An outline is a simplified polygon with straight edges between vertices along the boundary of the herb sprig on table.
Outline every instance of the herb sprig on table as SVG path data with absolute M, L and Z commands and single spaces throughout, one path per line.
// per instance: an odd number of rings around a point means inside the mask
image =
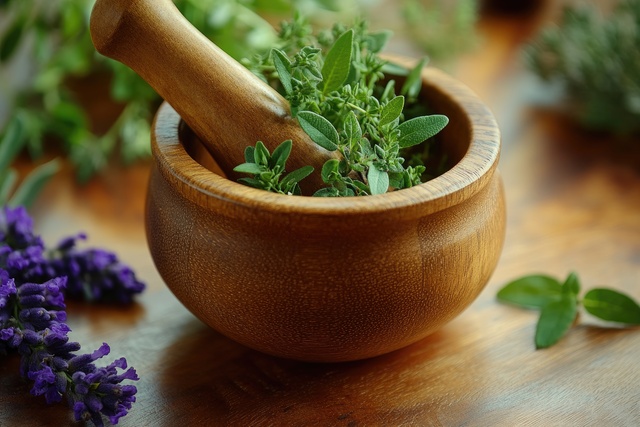
M 340 159 L 327 160 L 320 172 L 326 187 L 319 190 L 313 195 L 326 197 L 372 195 L 385 193 L 390 189 L 403 189 L 419 184 L 426 169 L 423 164 L 406 164 L 403 154 L 407 149 L 429 140 L 449 123 L 445 115 L 420 115 L 410 118 L 405 115 L 405 103 L 416 105 L 417 96 L 421 87 L 421 72 L 427 60 L 420 61 L 411 71 L 403 70 L 406 76 L 401 88 L 396 88 L 396 79 L 385 80 L 385 71 L 392 66 L 378 55 L 390 37 L 390 32 L 369 33 L 365 21 L 358 21 L 351 29 L 338 24 L 314 37 L 308 24 L 299 16 L 290 23 L 284 24 L 281 31 L 281 48 L 275 48 L 268 54 L 247 62 L 249 68 L 277 87 L 290 103 L 292 114 L 314 142 L 327 150 L 340 152 Z M 258 188 L 266 188 L 260 183 L 261 175 L 275 175 L 277 171 L 257 167 L 257 159 L 248 157 L 246 162 L 234 170 L 254 175 L 242 182 Z M 250 152 L 259 152 L 257 147 Z
M 522 277 L 507 284 L 498 292 L 497 297 L 499 301 L 525 308 L 540 310 L 540 316 L 537 324 L 535 336 L 535 344 L 537 349 L 546 348 L 555 344 L 566 334 L 577 319 L 580 305 L 590 314 L 600 319 L 625 325 L 640 325 L 640 305 L 628 296 L 620 292 L 606 288 L 595 288 L 588 291 L 580 298 L 581 286 L 578 277 L 575 273 L 571 273 L 563 283 L 552 277 L 545 275 L 531 275 Z

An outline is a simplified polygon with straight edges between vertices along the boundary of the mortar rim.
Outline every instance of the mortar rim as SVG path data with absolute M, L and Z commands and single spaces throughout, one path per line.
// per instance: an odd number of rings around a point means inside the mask
M 394 213 L 406 218 L 434 213 L 463 202 L 477 193 L 488 183 L 497 167 L 501 148 L 500 132 L 493 114 L 474 92 L 458 80 L 435 68 L 429 67 L 423 70 L 422 76 L 426 91 L 435 90 L 455 103 L 464 114 L 469 130 L 469 147 L 461 160 L 445 173 L 420 185 L 379 195 L 342 198 L 317 198 L 305 196 L 287 196 L 245 186 L 209 171 L 187 153 L 180 140 L 180 130 L 181 118 L 167 102 L 163 103 L 157 112 L 152 128 L 152 152 L 162 174 L 182 189 L 181 193 L 193 202 L 208 208 L 213 200 L 228 203 L 234 207 L 280 214 L 287 212 L 303 215 L 344 216 L 379 214 L 395 217 Z

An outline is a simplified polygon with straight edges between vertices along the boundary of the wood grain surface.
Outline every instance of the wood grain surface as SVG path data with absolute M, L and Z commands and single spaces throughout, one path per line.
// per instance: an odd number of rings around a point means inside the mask
M 78 231 L 87 231 L 91 244 L 112 249 L 133 266 L 149 286 L 136 305 L 126 308 L 70 304 L 71 337 L 89 351 L 108 341 L 112 348 L 112 358 L 123 356 L 140 372 L 138 400 L 121 426 L 229 425 L 394 426 L 636 426 L 640 424 L 640 328 L 614 329 L 583 314 L 578 325 L 553 348 L 535 351 L 533 341 L 537 313 L 498 304 L 494 295 L 504 282 L 522 274 L 542 272 L 561 277 L 575 269 L 586 287 L 608 285 L 640 299 L 640 147 L 637 140 L 624 146 L 605 136 L 586 133 L 561 116 L 531 106 L 530 98 L 540 89 L 518 63 L 518 45 L 536 29 L 536 18 L 507 17 L 485 19 L 483 27 L 484 46 L 455 65 L 455 75 L 474 89 L 493 109 L 502 129 L 504 145 L 500 165 L 507 197 L 508 223 L 504 251 L 496 271 L 486 289 L 466 311 L 435 334 L 407 348 L 370 360 L 337 364 L 315 364 L 287 361 L 251 351 L 211 330 L 189 313 L 168 291 L 154 268 L 144 239 L 143 210 L 149 164 L 123 169 L 115 166 L 86 186 L 77 186 L 69 169 L 58 175 L 33 210 L 38 229 L 48 243 Z M 46 406 L 42 398 L 29 396 L 30 385 L 18 376 L 18 357 L 0 359 L 0 426 L 73 426 L 71 412 L 63 405 Z M 29 166 L 25 161 L 20 164 L 24 172 Z

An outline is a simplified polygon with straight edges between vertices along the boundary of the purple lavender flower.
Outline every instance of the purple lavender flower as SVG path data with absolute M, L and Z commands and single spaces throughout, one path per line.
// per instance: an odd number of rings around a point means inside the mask
M 40 237 L 33 233 L 33 222 L 23 207 L 14 208 L 4 207 L 0 212 L 0 268 L 5 268 L 18 284 L 28 282 L 42 283 L 53 277 L 67 276 L 67 297 L 92 301 L 130 303 L 135 295 L 143 291 L 145 286 L 137 277 L 130 267 L 122 263 L 114 253 L 100 249 L 77 249 L 77 241 L 87 239 L 83 233 L 65 238 L 53 249 L 47 251 Z
M 133 295 L 144 288 L 130 268 L 120 263 L 114 254 L 98 249 L 80 251 L 75 248 L 76 241 L 86 236 L 80 235 L 63 240 L 54 251 L 46 252 L 40 238 L 34 234 L 32 221 L 24 209 L 3 207 L 0 211 L 0 355 L 12 350 L 17 351 L 21 357 L 20 371 L 22 376 L 33 381 L 32 394 L 44 396 L 47 403 L 59 402 L 65 395 L 77 420 L 91 421 L 97 426 L 103 426 L 103 415 L 114 424 L 130 410 L 137 391 L 135 386 L 121 384 L 126 380 L 139 380 L 135 370 L 127 367 L 126 359 L 121 358 L 104 367 L 97 367 L 94 362 L 108 354 L 110 350 L 106 343 L 91 354 L 77 355 L 81 344 L 69 340 L 70 328 L 66 325 L 65 294 L 70 288 L 73 295 L 84 294 L 92 299 L 130 302 Z
M 14 280 L 10 278 L 5 270 L 0 269 L 0 355 L 4 355 L 10 347 L 10 343 L 13 337 L 14 333 L 13 327 L 11 325 L 11 320 L 14 314 L 15 303 L 14 302 L 17 291 Z
M 74 237 L 69 237 L 60 242 L 56 248 L 50 252 L 48 265 L 54 275 L 64 275 L 68 276 L 67 296 L 73 298 L 83 298 L 90 301 L 112 301 L 126 304 L 132 302 L 133 296 L 143 291 L 146 286 L 137 279 L 132 269 L 128 266 L 120 262 L 114 253 L 100 249 L 92 249 L 80 250 L 76 249 L 77 241 L 86 238 L 85 234 L 80 234 Z
M 33 270 L 40 271 L 39 267 L 44 261 L 44 245 L 41 238 L 33 233 L 33 222 L 31 218 L 23 207 L 10 208 L 5 206 L 0 212 L 0 268 L 6 269 L 12 278 L 16 279 L 22 277 L 25 273 Z
M 97 426 L 103 426 L 103 416 L 107 416 L 113 424 L 128 413 L 135 399 L 136 386 L 120 384 L 126 380 L 139 380 L 134 368 L 128 368 L 125 358 L 118 359 L 104 368 L 97 367 L 94 362 L 108 354 L 110 350 L 108 345 L 104 344 L 97 350 L 89 354 L 76 355 L 80 348 L 79 343 L 68 340 L 69 327 L 63 322 L 66 318 L 62 293 L 65 287 L 66 277 L 53 279 L 42 284 L 27 283 L 20 285 L 15 293 L 10 293 L 19 312 L 17 318 L 11 319 L 15 325 L 7 335 L 6 347 L 16 348 L 21 357 L 20 375 L 34 381 L 31 393 L 36 396 L 43 395 L 47 403 L 59 402 L 66 395 L 69 406 L 73 409 L 77 420 L 91 421 Z
M 110 347 L 105 343 L 93 353 L 74 357 L 69 362 L 69 371 L 72 381 L 71 390 L 68 394 L 69 405 L 73 408 L 76 421 L 93 421 L 97 426 L 101 425 L 102 415 L 107 416 L 112 424 L 117 424 L 119 419 L 127 414 L 135 400 L 136 387 L 131 385 L 120 385 L 123 380 L 139 380 L 134 368 L 128 368 L 125 358 L 120 358 L 103 368 L 96 368 L 92 362 L 110 353 Z M 118 369 L 124 370 L 118 375 Z

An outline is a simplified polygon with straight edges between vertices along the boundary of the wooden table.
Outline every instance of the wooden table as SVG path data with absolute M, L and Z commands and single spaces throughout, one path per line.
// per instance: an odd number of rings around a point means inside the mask
M 484 46 L 461 60 L 452 72 L 478 92 L 494 110 L 503 130 L 504 146 L 501 164 L 508 202 L 508 230 L 502 258 L 484 292 L 468 310 L 432 336 L 397 352 L 365 361 L 337 364 L 312 364 L 278 359 L 249 350 L 206 327 L 185 309 L 167 289 L 155 269 L 145 244 L 143 212 L 148 163 L 128 168 L 114 167 L 85 186 L 76 185 L 69 167 L 55 178 L 33 210 L 39 232 L 51 245 L 64 236 L 86 230 L 90 244 L 111 249 L 134 268 L 149 287 L 134 306 L 123 308 L 73 303 L 68 308 L 72 339 L 80 342 L 87 352 L 107 341 L 113 350 L 107 361 L 124 355 L 140 374 L 138 401 L 121 426 L 279 425 L 354 426 L 358 425 L 537 426 L 640 426 L 640 330 L 609 328 L 585 314 L 560 344 L 537 352 L 532 341 L 538 314 L 498 304 L 494 296 L 501 285 L 518 276 L 538 271 L 564 278 L 572 269 L 578 272 L 585 288 L 606 284 L 640 299 L 640 145 L 619 149 L 607 137 L 585 133 L 558 116 L 531 107 L 529 95 L 538 87 L 518 63 L 518 45 L 536 29 L 536 19 L 501 18 L 483 20 Z M 0 427 L 74 425 L 71 413 L 64 404 L 45 406 L 43 398 L 29 396 L 30 385 L 18 375 L 18 358 L 13 356 L 0 360 Z

